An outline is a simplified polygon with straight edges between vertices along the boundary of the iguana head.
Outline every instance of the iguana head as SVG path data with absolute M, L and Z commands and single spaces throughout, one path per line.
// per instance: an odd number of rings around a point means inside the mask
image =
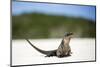
M 66 32 L 64 36 L 69 36 L 74 34 L 71 32 Z
M 64 36 L 65 38 L 68 37 L 66 38 L 71 38 L 73 35 L 73 33 L 71 32 L 66 32 Z

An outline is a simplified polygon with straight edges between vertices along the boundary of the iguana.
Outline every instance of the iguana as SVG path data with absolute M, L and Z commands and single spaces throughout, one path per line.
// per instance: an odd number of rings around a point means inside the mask
M 69 45 L 70 40 L 72 37 L 73 33 L 69 32 L 70 33 L 66 33 L 63 38 L 61 43 L 57 49 L 49 51 L 47 51 L 40 49 L 35 46 L 27 39 L 26 39 L 31 46 L 41 53 L 46 55 L 46 57 L 54 56 L 61 57 L 70 56 L 71 52 L 71 49 Z

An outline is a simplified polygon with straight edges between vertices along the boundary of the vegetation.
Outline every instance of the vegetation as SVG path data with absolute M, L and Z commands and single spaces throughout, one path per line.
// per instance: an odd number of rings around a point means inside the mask
M 95 37 L 96 33 L 96 25 L 95 23 L 97 22 L 89 20 L 79 17 L 70 17 L 66 16 L 50 15 L 38 13 L 27 13 L 29 14 L 23 13 L 25 14 L 17 15 L 13 15 L 12 18 L 12 37 L 13 39 L 28 38 L 58 38 L 63 36 L 65 32 L 74 32 L 75 36 L 78 37 Z

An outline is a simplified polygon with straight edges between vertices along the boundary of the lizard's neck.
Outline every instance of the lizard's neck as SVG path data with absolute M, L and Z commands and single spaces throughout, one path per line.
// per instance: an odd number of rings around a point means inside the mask
M 67 37 L 69 38 L 64 38 L 64 42 L 65 46 L 67 44 L 69 44 L 71 38 Z

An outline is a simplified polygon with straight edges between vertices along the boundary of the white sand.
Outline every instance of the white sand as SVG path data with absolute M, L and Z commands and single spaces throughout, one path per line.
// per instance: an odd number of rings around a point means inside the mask
M 91 61 L 95 60 L 95 39 L 91 39 L 83 38 L 84 39 L 80 38 L 74 38 L 70 41 L 70 45 L 73 53 L 72 52 L 72 56 L 68 57 L 61 58 L 55 57 L 43 57 L 46 56 L 40 53 L 30 46 L 28 42 L 25 40 L 13 40 L 12 43 L 12 65 L 22 65 L 33 64 L 37 64 L 52 63 L 67 62 L 83 61 Z M 59 45 L 61 41 L 61 39 L 39 39 L 31 40 L 30 38 L 30 40 L 33 44 L 39 48 L 43 49 L 44 50 L 52 50 L 58 48 Z

